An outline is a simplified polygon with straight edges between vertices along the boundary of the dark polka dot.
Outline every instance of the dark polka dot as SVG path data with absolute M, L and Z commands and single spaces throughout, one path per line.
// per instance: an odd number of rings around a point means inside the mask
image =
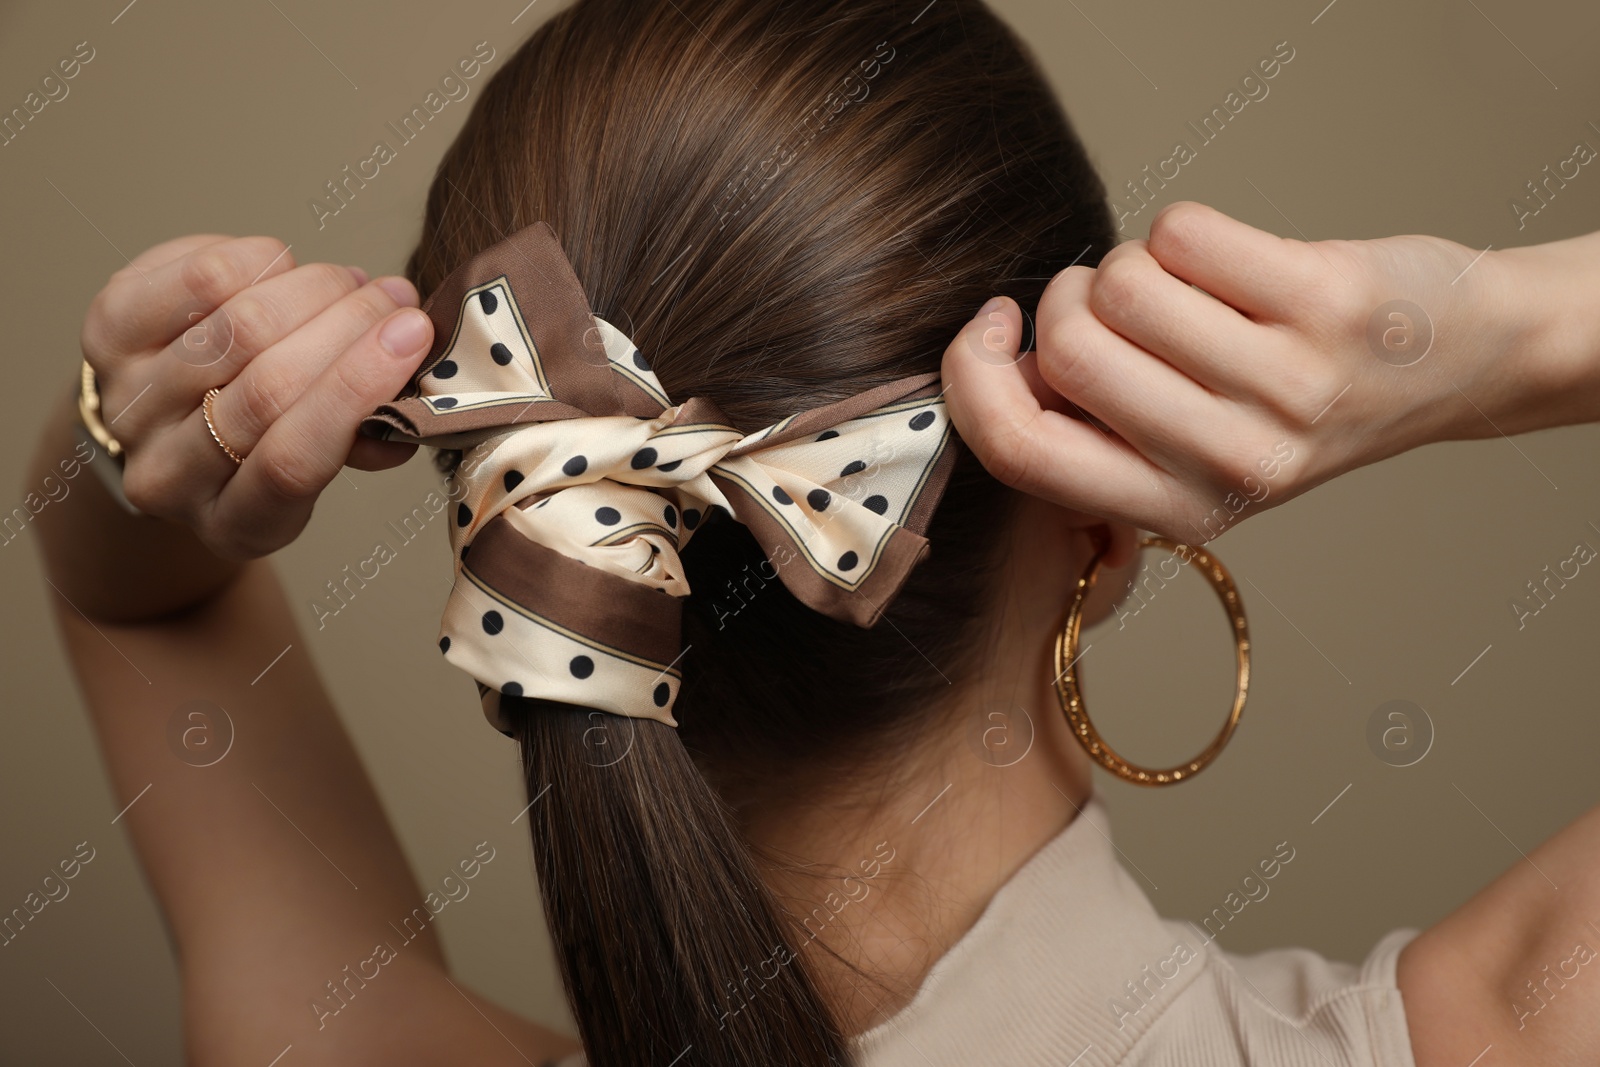
M 840 477 L 847 477 L 861 472 L 866 469 L 866 465 L 863 461 L 855 460 L 846 465 L 841 471 Z
M 854 569 L 859 562 L 857 554 L 853 551 L 847 551 L 838 559 L 838 568 L 843 571 L 848 571 Z
M 575 477 L 581 475 L 587 469 L 587 458 L 582 455 L 577 455 L 568 459 L 563 465 L 562 472 L 569 477 Z
M 465 561 L 471 546 L 468 544 L 462 547 L 460 554 L 460 560 Z
M 485 632 L 491 635 L 499 634 L 504 628 L 504 618 L 497 610 L 491 610 L 484 613 L 482 617 L 482 625 Z
M 620 514 L 617 509 L 608 506 L 604 506 L 597 509 L 594 514 L 596 521 L 602 524 L 608 526 L 617 524 L 620 520 Z
M 545 506 L 550 502 L 548 497 L 541 500 L 533 506 L 536 508 L 541 508 Z
M 478 294 L 481 308 L 485 315 L 493 315 L 497 309 L 498 305 L 498 301 L 494 292 L 490 290 L 484 290 Z
M 692 530 L 696 528 L 701 518 L 701 512 L 693 508 L 686 508 L 683 513 L 683 519 L 684 525 L 687 529 Z
M 869 510 L 881 515 L 886 513 L 888 506 L 888 501 L 883 495 L 874 495 L 867 498 L 863 501 L 863 505 Z
M 501 687 L 500 691 L 503 695 L 511 697 L 521 697 L 523 694 L 523 688 L 521 684 L 515 681 L 511 681 L 506 683 Z
M 794 503 L 792 497 L 780 486 L 775 485 L 772 489 L 772 496 L 778 503 L 786 505 Z
M 657 450 L 652 447 L 646 447 L 637 451 L 630 460 L 630 466 L 635 470 L 645 469 L 655 463 L 657 456 Z
M 632 355 L 633 362 L 639 370 L 647 372 L 651 369 L 648 362 L 639 350 L 635 349 Z
M 664 513 L 664 518 L 669 526 L 676 528 L 678 518 L 676 508 L 670 503 L 665 506 Z
M 441 652 L 444 653 L 448 652 L 451 644 L 450 637 L 446 635 L 440 638 L 438 644 Z
M 830 429 L 822 432 L 814 440 L 821 441 L 832 439 L 839 436 L 838 430 Z
M 588 655 L 579 655 L 572 658 L 569 664 L 569 669 L 574 678 L 585 679 L 592 675 L 594 670 L 594 662 Z
M 653 701 L 659 707 L 665 707 L 671 695 L 670 685 L 665 682 L 661 682 L 655 688 L 653 692 Z
M 674 470 L 680 466 L 683 461 L 680 459 L 658 464 L 657 469 L 664 472 L 669 472 Z
M 507 492 L 513 491 L 524 479 L 524 475 L 519 471 L 513 469 L 505 472 L 503 476 L 503 483 Z
M 458 526 L 467 526 L 471 521 L 473 516 L 470 508 L 464 502 L 459 504 L 456 519 Z
M 458 403 L 457 398 L 450 396 L 438 396 L 433 399 L 433 405 L 439 409 L 447 409 L 452 408 Z
M 831 500 L 831 494 L 824 489 L 818 488 L 810 491 L 807 496 L 807 501 L 811 508 L 817 511 L 826 510 Z
M 502 366 L 508 365 L 512 362 L 513 356 L 509 348 L 502 343 L 497 342 L 491 345 L 490 352 L 492 358 L 494 362 Z
M 909 421 L 909 425 L 912 430 L 919 431 L 927 428 L 934 422 L 935 416 L 933 411 L 925 410 L 913 416 Z
M 445 379 L 453 377 L 457 372 L 459 368 L 455 362 L 447 359 L 442 361 L 435 366 L 432 370 L 433 375 L 438 378 Z

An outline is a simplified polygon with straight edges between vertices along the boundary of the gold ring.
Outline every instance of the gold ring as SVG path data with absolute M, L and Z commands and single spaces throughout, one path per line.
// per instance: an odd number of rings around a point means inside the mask
M 1200 571 L 1217 593 L 1230 619 L 1236 650 L 1236 694 L 1226 722 L 1211 743 L 1196 758 L 1169 768 L 1151 769 L 1130 763 L 1107 744 L 1089 718 L 1076 675 L 1077 649 L 1085 597 L 1093 587 L 1109 542 L 1102 543 L 1077 584 L 1074 598 L 1055 645 L 1056 694 L 1076 740 L 1098 764 L 1122 779 L 1136 785 L 1157 786 L 1175 784 L 1197 774 L 1219 754 L 1235 730 L 1245 704 L 1249 682 L 1250 644 L 1246 618 L 1236 587 L 1226 569 L 1212 555 L 1197 547 L 1179 544 L 1162 537 L 1142 537 L 1140 547 L 1159 547 L 1178 554 L 1186 562 L 1198 562 Z
M 212 437 L 225 454 L 234 461 L 236 465 L 241 464 L 244 457 L 229 445 L 220 434 L 213 419 L 212 410 L 213 401 L 221 393 L 218 388 L 214 387 L 207 390 L 203 399 L 202 408 L 204 419 Z

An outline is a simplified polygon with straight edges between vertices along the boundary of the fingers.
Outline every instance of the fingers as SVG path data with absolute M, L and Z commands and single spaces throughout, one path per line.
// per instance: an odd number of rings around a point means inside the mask
M 222 387 L 210 404 L 211 424 L 230 448 L 248 457 L 272 423 L 288 409 L 346 349 L 379 321 L 404 304 L 416 305 L 417 291 L 402 278 L 385 278 L 347 295 L 246 366 L 240 377 Z M 124 486 L 139 497 L 138 507 L 146 513 L 197 524 L 239 469 L 218 445 L 205 421 L 204 398 L 182 409 L 182 420 L 152 427 L 131 453 Z M 364 439 L 349 451 L 354 466 L 378 471 L 405 461 L 416 449 L 402 443 Z M 202 535 L 221 538 L 211 523 L 207 523 Z
M 153 246 L 134 257 L 129 266 L 140 271 L 148 272 L 166 264 L 203 247 L 232 239 L 230 235 L 206 234 L 195 234 L 182 236 Z
M 1165 509 L 1170 490 L 1168 476 L 1132 447 L 1081 420 L 1041 405 L 1021 364 L 1034 358 L 1032 354 L 1014 358 L 1021 334 L 1020 308 L 1007 297 L 998 311 L 1005 321 L 1003 333 L 983 314 L 968 324 L 945 352 L 942 365 L 946 401 L 958 433 L 990 473 L 1004 484 L 1059 505 L 1143 526 L 1142 517 Z
M 105 369 L 100 362 L 165 346 L 250 284 L 290 270 L 295 264 L 285 245 L 275 238 L 258 236 L 210 241 L 203 237 L 181 238 L 145 252 L 154 266 L 141 265 L 138 271 L 119 271 L 96 296 L 85 321 L 83 341 L 85 354 L 97 371 Z
M 207 524 L 228 532 L 231 548 L 239 555 L 261 555 L 287 544 L 305 526 L 317 496 L 340 471 L 355 442 L 360 421 L 377 406 L 393 398 L 407 382 L 432 344 L 432 322 L 417 308 L 402 308 L 371 328 L 319 374 L 310 387 L 270 428 L 214 501 Z
M 313 383 L 317 377 L 372 326 L 402 306 L 417 306 L 416 289 L 403 278 L 387 277 L 346 294 L 246 364 L 240 374 L 223 386 L 213 405 L 213 417 L 237 451 L 249 454 L 271 426 Z
M 1258 320 L 1284 321 L 1303 307 L 1308 289 L 1324 284 L 1329 268 L 1308 243 L 1283 238 L 1250 226 L 1203 204 L 1179 201 L 1162 209 L 1152 222 L 1148 244 L 1149 254 L 1169 273 L 1204 290 L 1230 306 Z
M 1099 321 L 1144 350 L 1158 356 L 1207 388 L 1230 397 L 1236 396 L 1271 368 L 1260 365 L 1268 328 L 1253 322 L 1232 308 L 1166 271 L 1150 254 L 1145 241 L 1135 240 L 1120 244 L 1103 258 L 1090 282 L 1088 306 Z
M 238 376 L 252 361 L 356 289 L 357 281 L 348 268 L 317 262 L 276 274 L 235 294 L 165 349 L 146 373 L 151 389 L 137 414 L 136 429 L 185 420 L 207 388 L 224 386 Z
M 354 469 L 376 472 L 391 469 L 407 462 L 416 451 L 417 445 L 399 441 L 384 441 L 363 437 L 358 437 L 345 460 L 345 465 Z
M 1090 308 L 1092 286 L 1098 283 L 1098 270 L 1073 268 L 1057 276 L 1046 289 L 1039 303 L 1037 360 L 1040 374 L 1049 387 L 1097 418 L 1156 465 L 1173 473 L 1187 468 L 1195 443 L 1212 435 L 1225 416 L 1223 401 L 1189 376 L 1114 332 L 1097 318 Z

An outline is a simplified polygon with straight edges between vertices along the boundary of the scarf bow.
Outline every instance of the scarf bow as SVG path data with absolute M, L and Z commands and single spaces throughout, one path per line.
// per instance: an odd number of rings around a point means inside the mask
M 714 506 L 749 528 L 789 592 L 816 611 L 864 627 L 873 626 L 929 546 L 922 535 L 954 464 L 953 437 L 936 372 L 913 376 L 793 415 L 751 434 L 739 432 L 705 397 L 672 404 L 638 347 L 618 329 L 594 314 L 552 228 L 540 221 L 480 253 L 449 275 L 423 307 L 435 325 L 434 347 L 400 395 L 362 420 L 366 436 L 462 450 L 459 499 L 449 527 L 456 575 L 442 618 L 439 645 L 449 662 L 476 678 L 485 715 L 501 732 L 511 734 L 500 696 L 538 697 L 678 725 L 671 712 L 681 681 L 681 597 L 690 594 L 679 554 Z

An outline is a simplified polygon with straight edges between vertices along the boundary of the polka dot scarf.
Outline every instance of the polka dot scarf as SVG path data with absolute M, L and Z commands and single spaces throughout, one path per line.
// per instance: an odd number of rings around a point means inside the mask
M 740 433 L 709 399 L 670 402 L 644 356 L 620 330 L 594 315 L 552 229 L 541 221 L 479 254 L 450 275 L 424 305 L 435 326 L 434 347 L 399 397 L 368 415 L 361 427 L 367 436 L 464 450 L 450 530 L 456 570 L 438 641 L 448 661 L 476 678 L 485 714 L 502 733 L 511 732 L 500 708 L 502 695 L 536 697 L 678 725 L 671 712 L 682 677 L 681 598 L 690 593 L 679 554 L 715 507 L 749 528 L 790 593 L 813 609 L 863 627 L 871 627 L 929 547 L 923 535 L 957 452 L 936 372 L 910 377 L 795 415 L 753 433 Z

